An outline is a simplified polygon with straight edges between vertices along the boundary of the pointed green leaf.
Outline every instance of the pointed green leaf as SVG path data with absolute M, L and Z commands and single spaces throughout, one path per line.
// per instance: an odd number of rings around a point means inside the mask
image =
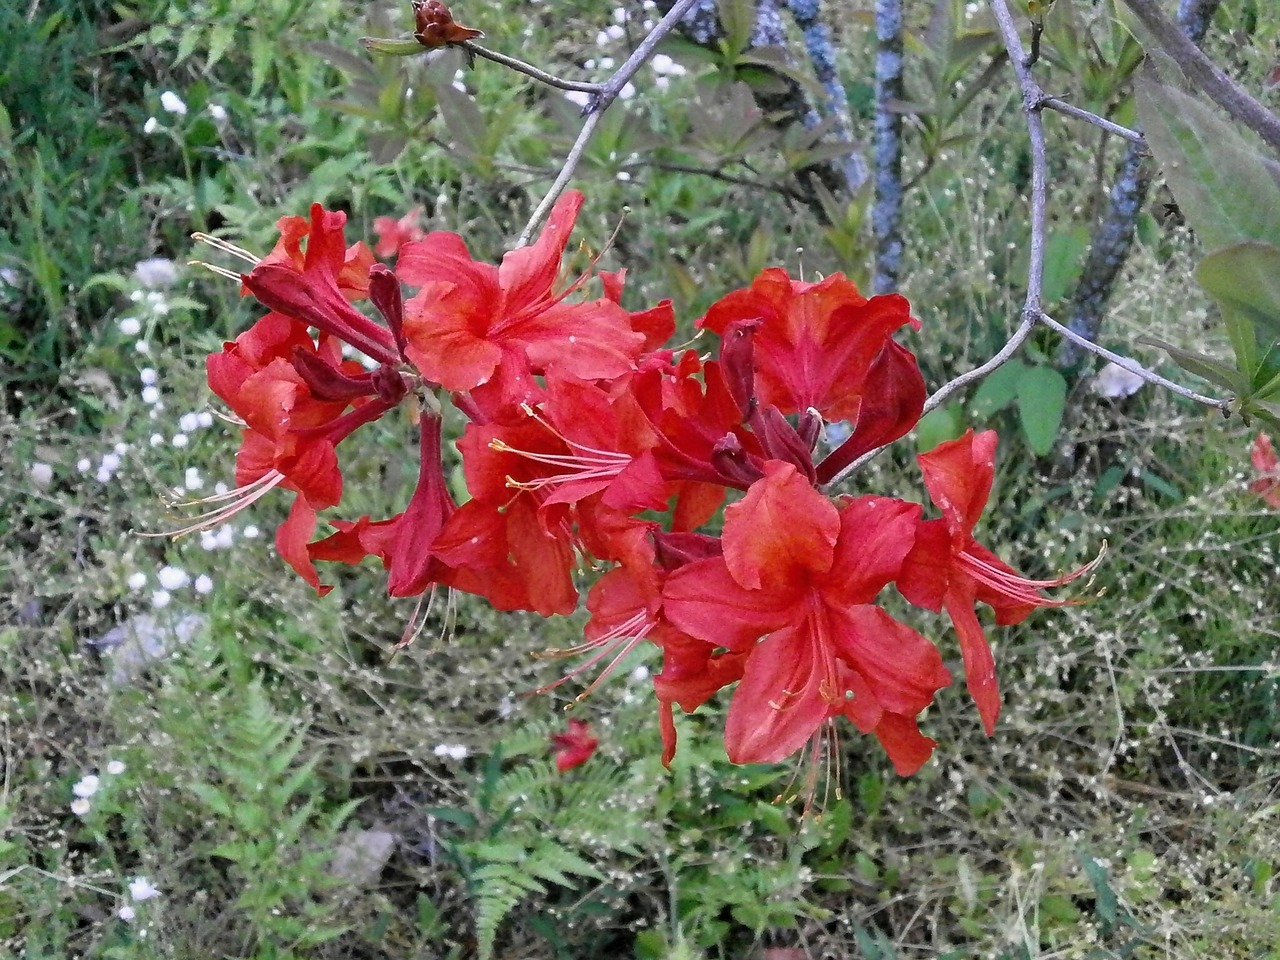
M 414 38 L 386 38 L 362 37 L 359 41 L 363 47 L 373 53 L 395 56 L 411 56 L 425 52 L 426 48 Z
M 1245 377 L 1237 370 L 1207 355 L 1179 348 L 1160 339 L 1151 337 L 1142 337 L 1136 342 L 1153 346 L 1165 351 L 1178 366 L 1210 382 L 1238 394 L 1248 393 L 1248 383 Z
M 1146 138 L 1181 209 L 1207 249 L 1213 250 L 1246 240 L 1268 241 L 1280 236 L 1280 165 L 1259 151 L 1201 101 L 1173 87 L 1145 77 L 1137 85 L 1137 105 Z
M 1034 366 L 1028 368 L 1017 383 L 1017 405 L 1023 431 L 1033 452 L 1038 456 L 1045 456 L 1051 451 L 1058 434 L 1065 408 L 1067 385 L 1062 375 L 1049 366 Z
M 1280 336 L 1280 246 L 1263 242 L 1244 242 L 1214 252 L 1205 257 L 1196 272 L 1197 281 L 1221 304 L 1224 314 L 1233 314 L 1261 332 L 1269 340 Z M 1238 332 L 1254 338 L 1254 329 Z M 1272 237 L 1280 237 L 1279 227 Z

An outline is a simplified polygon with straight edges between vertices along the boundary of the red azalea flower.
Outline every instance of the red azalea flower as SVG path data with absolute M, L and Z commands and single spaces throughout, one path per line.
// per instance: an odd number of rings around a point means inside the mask
M 388 216 L 380 216 L 374 219 L 373 228 L 378 237 L 373 251 L 378 257 L 387 258 L 395 256 L 406 243 L 422 240 L 426 235 L 420 224 L 421 216 L 423 211 L 421 207 L 415 207 L 399 219 Z
M 552 739 L 555 750 L 555 763 L 558 770 L 563 773 L 586 762 L 594 753 L 598 745 L 598 739 L 590 733 L 589 725 L 584 721 L 574 718 L 569 720 L 567 732 L 555 734 Z
M 912 543 L 919 506 L 885 498 L 864 497 L 835 504 L 822 495 L 790 464 L 769 460 L 763 478 L 751 486 L 743 500 L 726 509 L 722 557 L 692 562 L 671 574 L 663 589 L 663 612 L 674 626 L 712 646 L 747 655 L 743 676 L 733 696 L 726 731 L 726 746 L 731 762 L 776 762 L 796 752 L 833 717 L 844 715 L 864 732 L 876 732 L 899 773 L 912 773 L 928 759 L 935 742 L 920 735 L 914 718 L 951 679 L 933 645 L 871 603 L 895 576 Z
M 825 419 L 856 421 L 869 369 L 896 329 L 912 321 L 908 302 L 898 294 L 865 298 L 843 274 L 834 274 L 815 284 L 791 279 L 781 267 L 764 270 L 748 288 L 731 293 L 713 305 L 697 324 L 725 337 L 734 322 L 758 321 L 754 334 L 754 387 L 761 404 L 777 407 L 784 415 L 815 410 Z
M 1280 461 L 1272 445 L 1271 438 L 1265 433 L 1260 433 L 1256 438 L 1252 447 L 1251 458 L 1253 467 L 1261 475 L 1249 484 L 1249 490 L 1263 497 L 1268 506 L 1274 509 L 1280 509 Z
M 992 735 L 1001 705 L 993 655 L 973 606 L 978 600 L 994 608 L 998 625 L 1018 624 L 1038 607 L 1062 606 L 1076 601 L 1047 599 L 1040 591 L 1070 582 L 1093 568 L 1098 561 L 1054 580 L 1028 581 L 974 539 L 972 531 L 988 501 L 993 480 L 997 435 L 993 430 L 974 435 L 972 430 L 918 458 L 932 502 L 944 513 L 941 519 L 920 522 L 915 543 L 896 582 L 899 590 L 912 604 L 938 612 L 945 609 L 953 622 L 960 643 L 968 688 L 988 735 Z
M 381 363 L 396 364 L 402 359 L 393 333 L 354 309 L 348 299 L 367 295 L 370 287 L 370 272 L 374 265 L 372 254 L 361 244 L 356 246 L 362 253 L 350 262 L 342 232 L 347 217 L 341 211 L 326 211 L 320 204 L 313 204 L 305 252 L 299 250 L 300 241 L 294 217 L 281 221 L 283 236 L 275 251 L 256 265 L 243 279 L 245 288 L 268 308 L 336 337 Z
M 571 190 L 558 201 L 536 243 L 506 253 L 499 268 L 472 259 L 461 236 L 440 231 L 402 248 L 395 271 L 402 281 L 422 288 L 405 306 L 406 355 L 425 377 L 454 392 L 473 391 L 487 411 L 500 410 L 537 397 L 534 374 L 554 373 L 584 380 L 611 379 L 629 372 L 646 339 L 632 328 L 630 315 L 610 299 L 572 304 L 563 301 L 569 291 L 554 292 L 563 254 L 583 197 Z

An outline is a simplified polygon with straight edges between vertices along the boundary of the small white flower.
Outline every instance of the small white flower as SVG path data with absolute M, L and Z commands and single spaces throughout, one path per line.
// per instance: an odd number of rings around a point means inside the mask
M 81 798 L 71 801 L 70 808 L 75 815 L 83 817 L 89 813 L 91 805 L 88 799 Z
M 141 382 L 145 385 L 155 385 L 158 380 L 158 373 L 154 368 L 146 367 L 141 370 L 139 375 Z
M 160 891 L 152 884 L 150 880 L 144 877 L 136 877 L 129 882 L 129 889 L 132 899 L 137 902 L 145 901 L 160 895 Z
M 440 744 L 435 747 L 433 752 L 437 757 L 448 758 L 457 761 L 461 761 L 467 757 L 469 752 L 466 746 L 459 744 Z
M 200 489 L 203 485 L 203 480 L 197 467 L 188 467 L 185 472 L 184 479 L 184 483 L 187 488 L 191 490 Z
M 148 578 L 144 572 L 138 571 L 129 575 L 126 582 L 129 588 L 133 591 L 138 591 L 142 589 L 146 586 Z
M 153 116 L 148 118 L 143 127 L 144 134 L 150 135 L 158 129 L 159 125 L 157 118 Z
M 628 100 L 635 96 L 636 92 L 635 85 L 628 81 L 619 92 L 618 97 L 622 100 Z
M 178 268 L 174 261 L 168 258 L 160 257 L 155 257 L 136 262 L 134 270 L 134 277 L 145 289 L 154 290 L 170 287 L 176 282 L 178 275 Z
M 603 57 L 600 62 L 600 67 L 605 70 L 610 70 L 614 68 L 615 64 L 614 58 L 610 57 Z
M 99 787 L 99 778 L 95 775 L 86 775 L 73 786 L 73 792 L 78 798 L 87 799 L 96 793 Z
M 118 327 L 122 334 L 126 336 L 136 336 L 141 332 L 142 326 L 141 321 L 136 317 L 129 316 L 120 319 L 118 323 Z
M 115 454 L 122 457 L 128 452 L 129 448 L 128 444 L 122 441 L 120 441 L 113 445 L 113 450 Z
M 177 94 L 169 90 L 165 90 L 161 95 L 160 100 L 162 108 L 167 112 L 176 114 L 180 116 L 187 114 L 187 105 Z
M 630 674 L 632 680 L 637 683 L 642 683 L 647 681 L 650 677 L 650 671 L 646 665 L 639 665 Z
M 607 36 L 608 40 L 621 40 L 626 34 L 625 29 L 619 24 L 614 23 L 607 27 L 604 32 Z
M 234 544 L 235 534 L 235 529 L 228 523 L 220 526 L 216 533 L 215 540 L 218 547 L 222 549 L 228 549 Z
M 134 347 L 136 353 L 143 355 L 148 355 L 151 350 L 150 344 L 144 340 L 135 341 Z
M 219 104 L 209 104 L 208 109 L 216 124 L 221 124 L 227 121 L 228 117 L 228 112 L 225 107 Z
M 155 447 L 162 446 L 165 442 L 165 438 L 162 434 L 156 433 L 150 436 L 148 441 L 150 446 Z
M 171 603 L 171 595 L 166 590 L 157 590 L 152 593 L 151 604 L 154 609 L 162 609 Z
M 157 578 L 163 588 L 170 591 L 180 589 L 190 583 L 190 578 L 186 571 L 174 566 L 164 566 L 158 571 Z
M 173 436 L 170 443 L 175 447 L 180 449 L 184 448 L 188 445 L 189 439 L 186 434 L 178 433 Z
M 195 579 L 194 584 L 194 588 L 196 592 L 202 595 L 208 595 L 213 589 L 214 585 L 212 580 L 209 576 L 202 574 Z
M 626 171 L 618 171 L 615 176 L 616 179 L 621 182 L 629 182 L 632 178 L 631 174 Z
M 154 404 L 158 402 L 160 398 L 160 392 L 157 386 L 150 385 L 144 387 L 141 392 L 141 398 L 145 404 Z
M 30 475 L 33 483 L 39 487 L 47 487 L 53 478 L 53 469 L 50 464 L 37 462 L 30 467 Z
M 126 766 L 124 762 L 117 760 L 110 760 L 106 765 L 105 769 L 108 774 L 115 776 L 122 774 L 125 770 Z
M 229 492 L 229 488 L 225 482 L 219 480 L 214 487 L 214 493 L 220 496 L 224 495 Z
M 120 920 L 128 922 L 134 919 L 136 915 L 135 911 L 131 906 L 125 905 L 118 909 L 117 914 Z
M 617 8 L 613 10 L 612 15 L 615 24 L 624 24 L 628 19 L 628 11 L 624 8 Z
M 119 469 L 122 461 L 121 456 L 113 451 L 103 456 L 101 466 L 106 469 L 113 472 Z
M 113 477 L 113 472 L 101 466 L 96 473 L 96 479 L 101 483 L 109 483 Z
M 241 535 L 247 539 L 255 539 L 260 536 L 260 532 L 259 528 L 251 524 L 244 527 Z
M 212 413 L 206 410 L 207 411 L 202 411 L 197 414 L 197 426 L 200 428 L 209 428 L 213 423 L 213 417 Z
M 584 91 L 571 90 L 564 93 L 565 99 L 578 106 L 585 108 L 592 98 L 592 95 Z
M 591 71 L 595 69 L 597 64 L 594 58 L 586 60 L 583 66 L 585 70 Z
M 91 468 L 91 461 L 87 458 L 82 458 L 77 461 L 76 466 L 77 471 L 81 473 L 87 473 Z

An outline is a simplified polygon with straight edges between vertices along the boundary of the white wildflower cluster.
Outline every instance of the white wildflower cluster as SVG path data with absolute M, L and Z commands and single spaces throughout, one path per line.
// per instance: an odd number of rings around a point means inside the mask
M 214 581 L 206 574 L 200 574 L 193 577 L 185 569 L 172 565 L 165 565 L 149 576 L 146 572 L 136 571 L 129 575 L 126 582 L 130 590 L 137 594 L 150 589 L 150 602 L 153 609 L 163 609 L 172 602 L 174 593 L 190 588 L 200 595 L 208 595 L 214 588 Z M 227 545 L 229 546 L 235 534 L 228 528 Z
M 159 101 L 162 112 L 179 118 L 184 117 L 189 113 L 189 107 L 179 94 L 171 90 L 165 90 L 160 94 Z M 219 104 L 209 104 L 207 110 L 216 125 L 221 126 L 227 122 L 229 114 L 226 108 Z M 149 136 L 161 128 L 161 121 L 157 116 L 153 115 L 148 118 L 143 127 L 143 132 Z
M 80 458 L 76 464 L 77 471 L 82 474 L 92 473 L 97 481 L 104 484 L 110 482 L 123 465 L 125 456 L 129 450 L 129 445 L 121 441 L 114 444 L 111 450 L 96 459 L 85 457 Z M 32 471 L 35 480 L 35 466 Z
M 161 892 L 148 877 L 136 876 L 128 882 L 129 897 L 133 903 L 141 903 L 159 896 Z M 117 909 L 117 915 L 120 920 L 127 922 L 132 921 L 138 915 L 131 903 L 125 903 Z
M 433 751 L 435 756 L 442 758 L 447 758 L 456 761 L 460 761 L 466 758 L 469 753 L 468 749 L 465 745 L 457 744 L 442 744 L 436 746 Z
M 74 797 L 70 804 L 71 811 L 76 815 L 82 817 L 86 816 L 92 808 L 92 799 L 104 784 L 104 780 L 97 774 L 87 774 L 73 785 L 72 790 Z M 111 777 L 117 776 L 125 771 L 126 765 L 121 761 L 112 758 L 105 766 L 104 775 Z

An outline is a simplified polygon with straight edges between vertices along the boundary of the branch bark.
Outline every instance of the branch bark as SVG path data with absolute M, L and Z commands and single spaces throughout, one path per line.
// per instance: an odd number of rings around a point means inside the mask
M 903 31 L 902 0 L 875 0 L 875 27 L 877 39 L 874 134 L 874 174 L 875 196 L 872 212 L 875 261 L 872 282 L 872 294 L 889 293 L 898 287 L 903 249 L 901 218 L 903 196 L 902 165 L 903 114 L 893 106 L 905 99 L 903 79 Z
M 1251 128 L 1273 149 L 1280 153 L 1280 119 L 1213 63 L 1183 31 L 1163 13 L 1157 0 L 1123 0 L 1127 6 L 1193 84 L 1235 119 Z

